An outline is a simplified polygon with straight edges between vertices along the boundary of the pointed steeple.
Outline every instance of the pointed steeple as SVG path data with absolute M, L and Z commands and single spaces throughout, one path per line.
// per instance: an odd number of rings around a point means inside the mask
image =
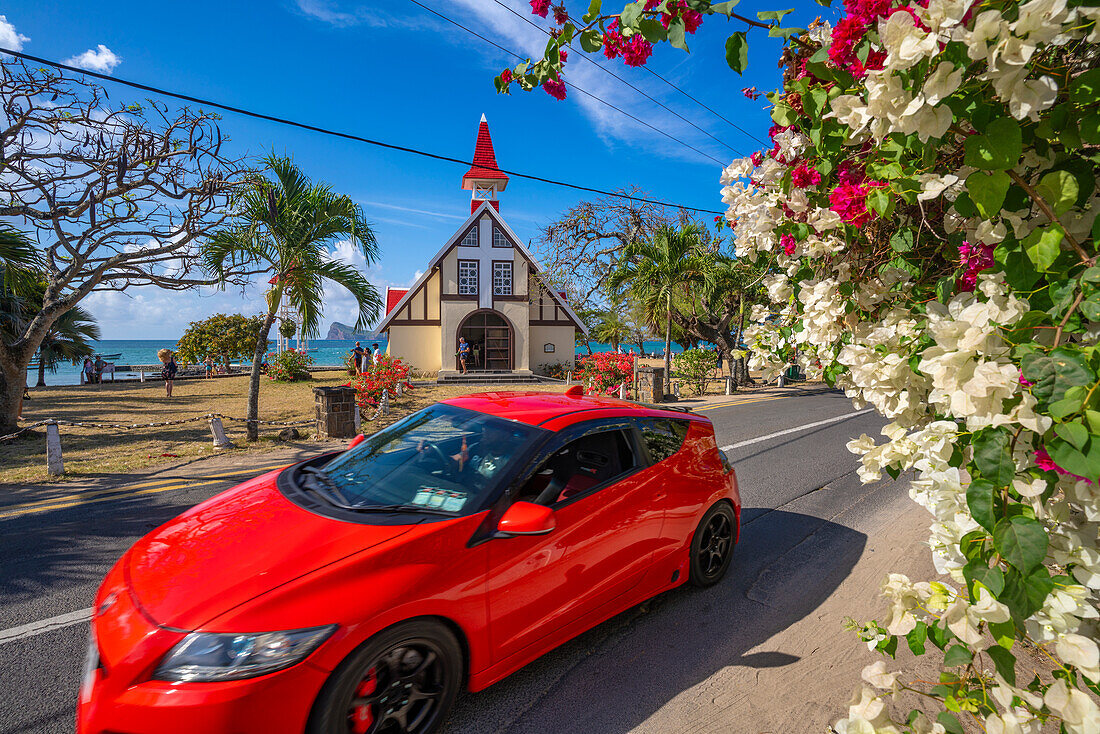
M 498 168 L 486 118 L 482 113 L 471 168 L 463 175 L 462 188 L 473 192 L 471 211 L 475 210 L 481 201 L 490 201 L 493 207 L 499 209 L 497 194 L 505 190 L 509 177 Z

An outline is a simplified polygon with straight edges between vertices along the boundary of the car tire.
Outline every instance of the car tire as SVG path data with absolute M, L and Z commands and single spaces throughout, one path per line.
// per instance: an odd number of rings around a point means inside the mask
M 314 705 L 307 727 L 307 734 L 373 734 L 380 729 L 417 734 L 433 734 L 443 726 L 461 686 L 464 670 L 462 649 L 454 634 L 444 625 L 427 620 L 410 620 L 386 629 L 368 640 L 340 664 L 322 688 Z
M 732 507 L 727 502 L 721 501 L 711 507 L 701 520 L 692 538 L 690 550 L 689 582 L 696 587 L 709 587 L 720 581 L 727 571 L 733 557 L 736 538 L 736 517 Z

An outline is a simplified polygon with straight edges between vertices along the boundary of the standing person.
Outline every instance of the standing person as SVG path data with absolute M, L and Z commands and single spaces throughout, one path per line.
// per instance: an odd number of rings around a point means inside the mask
M 85 384 L 90 384 L 94 382 L 94 367 L 92 359 L 89 357 L 84 358 L 83 369 Z
M 214 370 L 214 360 L 209 354 L 204 361 L 205 371 L 205 375 L 207 379 L 212 378 Z
M 98 385 L 102 383 L 102 373 L 106 363 L 101 356 L 97 355 L 94 364 L 95 381 Z
M 468 369 L 467 364 L 470 354 L 470 345 L 466 341 L 464 337 L 460 336 L 459 338 L 458 353 L 459 361 L 462 372 L 462 374 L 467 374 Z
M 158 358 L 163 363 L 162 376 L 165 382 L 166 396 L 172 398 L 173 382 L 178 370 L 178 366 L 175 361 L 174 355 L 171 350 L 165 349 L 158 350 Z
M 361 375 L 364 368 L 365 351 L 361 345 L 357 340 L 354 347 L 351 351 L 353 356 L 354 366 L 357 375 Z
M 372 346 L 371 358 L 373 366 L 378 366 L 380 361 L 381 353 L 378 344 L 374 343 Z

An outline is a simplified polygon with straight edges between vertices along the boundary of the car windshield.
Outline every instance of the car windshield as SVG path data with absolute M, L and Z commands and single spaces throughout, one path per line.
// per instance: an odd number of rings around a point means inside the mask
M 330 492 L 342 503 L 357 509 L 386 508 L 464 514 L 474 511 L 507 473 L 519 453 L 545 431 L 531 426 L 444 404 L 437 404 L 411 415 L 373 435 L 354 448 L 340 455 L 322 467 Z

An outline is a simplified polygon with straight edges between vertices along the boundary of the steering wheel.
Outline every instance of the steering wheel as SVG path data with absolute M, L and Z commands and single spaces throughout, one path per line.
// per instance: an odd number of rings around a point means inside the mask
M 429 449 L 431 455 L 438 465 L 440 471 L 448 471 L 452 473 L 457 469 L 457 462 L 451 457 L 446 454 L 433 442 L 429 441 L 424 441 L 424 448 Z

